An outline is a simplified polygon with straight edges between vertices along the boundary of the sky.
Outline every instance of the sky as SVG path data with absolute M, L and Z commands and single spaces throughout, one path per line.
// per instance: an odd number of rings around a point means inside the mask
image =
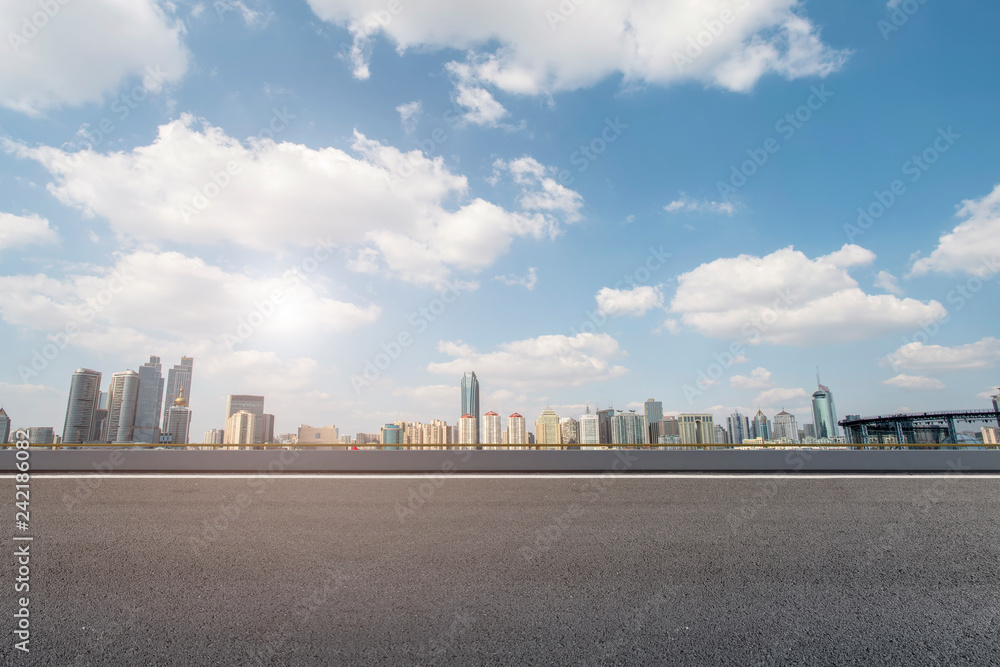
M 0 7 L 0 400 L 16 427 L 63 425 L 71 373 L 82 366 L 110 375 L 160 356 L 165 369 L 192 355 L 192 440 L 224 424 L 227 394 L 262 394 L 279 432 L 335 424 L 344 433 L 375 432 L 387 421 L 458 420 L 462 373 L 477 372 L 483 409 L 535 418 L 548 405 L 564 417 L 599 408 L 637 409 L 649 396 L 663 402 L 665 414 L 790 411 L 807 424 L 817 373 L 834 394 L 838 415 L 985 408 L 1000 381 L 997 301 L 1000 260 L 1000 93 L 996 83 L 1000 8 L 992 2 L 728 0 L 573 0 L 452 3 L 444 0 L 223 0 L 211 2 L 7 0 Z

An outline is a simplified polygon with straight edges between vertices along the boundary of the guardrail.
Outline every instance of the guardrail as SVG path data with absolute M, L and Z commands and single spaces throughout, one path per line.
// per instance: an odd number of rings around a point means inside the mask
M 60 473 L 83 472 L 104 474 L 127 473 L 423 473 L 444 474 L 460 472 L 564 473 L 641 472 L 895 472 L 983 473 L 1000 471 L 1000 453 L 995 446 L 905 446 L 812 445 L 805 447 L 774 445 L 735 447 L 704 445 L 634 446 L 594 449 L 565 449 L 568 445 L 519 450 L 483 445 L 483 449 L 471 449 L 466 445 L 427 445 L 389 451 L 380 448 L 395 445 L 369 445 L 374 449 L 320 450 L 331 445 L 301 446 L 295 450 L 279 444 L 251 450 L 217 446 L 204 450 L 149 446 L 140 448 L 100 445 L 61 446 L 59 450 L 34 446 L 30 448 L 30 471 Z M 0 451 L 0 473 L 16 472 L 15 450 Z

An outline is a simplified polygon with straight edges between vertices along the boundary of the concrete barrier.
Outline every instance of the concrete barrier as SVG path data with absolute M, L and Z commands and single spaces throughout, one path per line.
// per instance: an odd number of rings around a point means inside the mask
M 166 472 L 413 473 L 485 472 L 545 473 L 562 472 L 880 472 L 1000 472 L 1000 450 L 693 450 L 573 450 L 527 451 L 449 450 L 414 451 L 214 450 L 129 450 L 101 449 L 30 450 L 31 473 L 49 472 L 160 473 Z M 0 451 L 0 473 L 16 473 L 14 449 Z

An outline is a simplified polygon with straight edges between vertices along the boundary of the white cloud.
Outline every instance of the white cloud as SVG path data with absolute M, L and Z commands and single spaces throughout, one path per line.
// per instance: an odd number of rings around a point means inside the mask
M 925 302 L 888 295 L 870 295 L 863 292 L 847 270 L 851 267 L 868 264 L 875 260 L 875 253 L 855 245 L 844 245 L 839 251 L 813 259 L 789 246 L 763 257 L 747 255 L 714 260 L 679 276 L 677 289 L 668 309 L 680 315 L 683 323 L 710 337 L 787 345 L 806 346 L 873 338 L 900 330 L 918 328 L 921 323 L 945 317 L 946 311 L 938 301 Z
M 529 267 L 528 274 L 524 276 L 518 276 L 514 274 L 500 275 L 494 277 L 494 280 L 497 280 L 508 286 L 521 286 L 531 291 L 537 283 L 537 271 L 536 267 Z
M 400 115 L 402 127 L 407 133 L 411 133 L 415 130 L 418 119 L 422 113 L 422 102 L 418 100 L 403 104 L 396 107 L 397 111 Z
M 993 396 L 1000 394 L 1000 388 L 992 387 L 976 395 L 977 398 L 988 400 L 992 399 Z
M 428 371 L 459 377 L 467 370 L 474 369 L 481 379 L 496 385 L 508 385 L 521 388 L 577 386 L 592 382 L 609 380 L 623 375 L 628 371 L 624 366 L 612 364 L 613 359 L 624 355 L 615 339 L 606 334 L 581 333 L 575 336 L 547 335 L 502 344 L 492 352 L 479 352 L 473 347 L 460 341 L 439 343 L 438 351 L 454 358 L 450 361 L 428 364 Z
M 683 81 L 699 81 L 731 90 L 747 91 L 763 76 L 773 72 L 789 79 L 807 76 L 825 76 L 842 66 L 848 54 L 823 45 L 816 28 L 803 14 L 798 0 L 721 1 L 689 0 L 613 0 L 597 3 L 566 3 L 542 7 L 531 0 L 512 0 L 500 3 L 454 3 L 447 0 L 425 0 L 418 10 L 404 5 L 401 12 L 389 13 L 383 0 L 309 0 L 313 11 L 322 19 L 348 28 L 354 36 L 351 58 L 357 78 L 369 77 L 368 59 L 374 35 L 382 34 L 395 43 L 399 53 L 414 49 L 468 50 L 465 82 L 491 86 L 509 93 L 541 94 L 587 87 L 618 73 L 629 84 L 651 83 L 665 85 Z M 708 43 L 696 53 L 689 45 L 699 39 Z M 728 24 L 720 21 L 725 9 L 730 11 Z M 719 26 L 714 36 L 708 25 Z
M 735 207 L 731 202 L 719 202 L 707 200 L 694 200 L 686 197 L 682 192 L 680 198 L 669 203 L 663 208 L 668 212 L 703 212 L 725 214 L 730 216 L 734 213 Z
M 750 376 L 739 375 L 735 375 L 730 378 L 730 383 L 732 387 L 742 389 L 765 389 L 774 385 L 771 379 L 771 373 L 762 367 L 758 367 L 751 371 Z
M 1000 339 L 993 337 L 986 337 L 977 342 L 953 347 L 929 345 L 916 341 L 901 346 L 881 360 L 882 365 L 890 366 L 895 369 L 906 368 L 939 369 L 946 370 L 984 368 L 993 367 L 1000 359 Z
M 32 244 L 37 244 L 41 245 L 58 243 L 59 237 L 55 229 L 51 228 L 48 220 L 36 214 L 32 214 L 25 216 L 18 216 L 10 213 L 0 212 L 0 251 L 8 248 L 21 247 Z
M 612 316 L 631 315 L 642 315 L 651 309 L 661 307 L 663 303 L 663 296 L 658 286 L 651 286 L 645 285 L 635 287 L 631 290 L 607 288 L 602 288 L 595 297 L 599 313 Z
M 807 397 L 811 395 L 804 388 L 773 388 L 762 392 L 755 398 L 755 403 L 759 405 L 776 405 L 797 398 Z
M 899 285 L 896 277 L 891 273 L 882 269 L 875 277 L 874 286 L 884 290 L 897 296 L 902 296 L 902 290 Z
M 230 273 L 196 258 L 173 252 L 138 251 L 120 256 L 112 267 L 97 267 L 59 279 L 40 274 L 0 276 L 0 291 L 8 296 L 0 304 L 0 317 L 9 324 L 41 331 L 64 332 L 68 323 L 74 323 L 80 331 L 70 339 L 73 345 L 99 351 L 124 348 L 129 340 L 139 347 L 171 341 L 170 347 L 186 344 L 227 349 L 230 343 L 248 345 L 262 339 L 288 339 L 310 332 L 330 334 L 374 323 L 381 309 L 374 305 L 361 306 L 327 297 L 321 288 L 292 273 L 266 278 L 253 278 L 243 273 Z
M 936 390 L 945 388 L 944 383 L 940 380 L 923 376 L 917 376 L 900 374 L 892 378 L 882 381 L 882 384 L 893 386 L 904 389 L 913 390 Z
M 508 115 L 507 111 L 486 88 L 473 83 L 472 69 L 467 65 L 453 62 L 447 65 L 447 69 L 452 73 L 455 87 L 455 102 L 467 110 L 462 117 L 465 122 L 477 125 L 496 127 L 501 119 Z
M 965 219 L 951 231 L 941 236 L 937 247 L 929 256 L 917 259 L 913 263 L 910 275 L 922 275 L 933 271 L 946 273 L 959 271 L 986 278 L 1000 269 L 1000 183 L 990 194 L 978 200 L 964 200 L 956 215 Z
M 51 18 L 37 0 L 5 0 L 0 6 L 0 34 L 5 42 L 3 56 L 0 60 L 0 105 L 34 116 L 54 107 L 100 102 L 126 81 L 145 78 L 144 84 L 148 90 L 158 90 L 163 83 L 179 81 L 187 70 L 188 56 L 181 39 L 184 30 L 180 21 L 166 15 L 162 3 L 151 0 L 120 1 L 116 0 L 89 0 L 85 2 L 52 2 L 47 5 L 54 8 Z M 150 77 L 149 72 L 162 73 Z
M 654 331 L 658 333 L 664 330 L 673 335 L 679 335 L 681 331 L 681 325 L 676 319 L 668 318 L 661 326 Z
M 453 270 L 480 271 L 506 252 L 515 237 L 553 238 L 561 232 L 561 224 L 578 220 L 581 196 L 555 182 L 544 167 L 528 156 L 496 167 L 496 176 L 512 177 L 520 191 L 520 211 L 511 211 L 479 198 L 469 200 L 467 179 L 448 170 L 441 157 L 429 158 L 419 151 L 404 152 L 355 133 L 351 154 L 335 148 L 313 149 L 300 144 L 253 138 L 244 144 L 205 122 L 199 130 L 195 118 L 188 114 L 161 127 L 154 143 L 125 152 L 99 153 L 87 150 L 69 154 L 52 147 L 31 148 L 6 141 L 7 150 L 40 162 L 56 179 L 47 188 L 63 203 L 107 219 L 116 233 L 140 241 L 167 241 L 196 244 L 234 244 L 267 251 L 294 246 L 312 246 L 320 239 L 352 250 L 360 259 L 350 266 L 362 270 L 387 269 L 390 274 L 413 282 L 441 284 Z
M 460 398 L 460 389 L 458 383 L 450 385 L 427 385 L 415 387 L 399 387 L 392 390 L 392 396 L 410 398 L 418 403 L 434 407 L 447 406 L 458 406 Z

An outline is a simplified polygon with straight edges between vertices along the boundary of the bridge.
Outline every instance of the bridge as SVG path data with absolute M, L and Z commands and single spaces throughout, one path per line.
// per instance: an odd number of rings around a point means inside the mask
M 956 424 L 963 423 L 995 423 L 1000 427 L 1000 412 L 993 410 L 966 410 L 962 411 L 943 411 L 895 414 L 864 417 L 850 416 L 838 422 L 845 429 L 845 441 L 862 444 L 959 444 L 961 439 Z

